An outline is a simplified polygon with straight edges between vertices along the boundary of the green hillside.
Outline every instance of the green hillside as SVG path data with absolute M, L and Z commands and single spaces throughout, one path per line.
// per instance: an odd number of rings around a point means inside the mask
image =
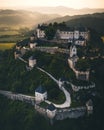
M 69 26 L 73 26 L 77 27 L 78 26 L 82 26 L 96 30 L 96 31 L 102 35 L 104 35 L 104 28 L 103 30 L 104 26 L 104 19 L 103 18 L 89 17 L 85 17 L 81 18 L 77 18 L 72 20 L 70 20 L 65 23 Z
M 41 116 L 37 113 L 36 112 L 31 105 L 18 101 L 12 101 L 0 95 L 0 116 L 1 114 L 0 123 L 0 129 L 3 130 L 34 130 L 43 130 L 41 129 L 50 130 L 70 130 L 68 129 L 75 130 L 96 130 L 100 129 L 102 130 L 104 128 L 103 123 L 103 118 L 104 110 L 103 112 L 104 102 L 103 104 L 104 98 L 104 68 L 104 60 L 100 59 L 94 59 L 96 60 L 92 61 L 91 65 L 95 72 L 93 75 L 95 79 L 96 82 L 96 86 L 97 96 L 93 98 L 94 102 L 94 111 L 93 115 L 80 118 L 76 119 L 68 119 L 61 121 L 56 121 L 53 125 L 53 126 L 50 125 L 48 120 Z M 26 71 L 26 68 L 25 63 L 22 62 L 14 59 L 13 54 L 14 50 L 8 50 L 4 52 L 0 52 L 0 89 L 5 90 L 10 90 L 14 92 L 22 93 L 30 95 L 34 95 L 34 91 L 37 86 L 41 84 L 47 88 L 49 96 L 47 97 L 50 99 L 62 100 L 62 93 L 60 93 L 58 88 L 54 82 L 47 76 L 43 73 L 42 73 L 35 68 L 31 71 Z M 69 80 L 72 76 L 72 72 L 68 66 L 67 62 L 65 62 L 67 57 L 63 55 L 59 54 L 52 55 L 40 52 L 28 52 L 28 53 L 24 55 L 24 59 L 28 59 L 29 56 L 33 54 L 38 58 L 38 66 L 41 66 L 46 70 L 56 77 L 57 79 L 64 75 Z M 82 92 L 82 98 L 85 93 Z
M 52 23 L 56 22 L 61 23 L 61 22 L 65 21 L 68 26 L 77 27 L 82 26 L 94 29 L 101 34 L 104 35 L 104 28 L 103 30 L 104 26 L 104 13 L 96 13 L 94 14 L 79 15 L 69 16 L 68 15 L 63 17 L 57 18 L 53 20 L 51 20 Z

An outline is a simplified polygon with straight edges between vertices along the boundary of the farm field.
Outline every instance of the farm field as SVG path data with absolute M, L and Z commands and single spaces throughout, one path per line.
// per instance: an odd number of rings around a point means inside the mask
M 3 50 L 10 49 L 14 46 L 15 46 L 16 43 L 0 43 L 0 50 Z
M 13 29 L 13 31 L 11 30 L 9 31 L 0 31 L 0 36 L 6 35 L 10 35 L 8 36 L 13 35 L 18 35 L 20 33 L 18 31 L 14 31 Z
M 18 35 L 13 35 L 9 36 L 6 36 L 8 37 L 4 36 L 0 37 L 0 43 L 14 43 L 18 41 L 24 40 L 24 39 L 28 38 L 28 36 L 24 36 L 20 35 L 22 36 Z

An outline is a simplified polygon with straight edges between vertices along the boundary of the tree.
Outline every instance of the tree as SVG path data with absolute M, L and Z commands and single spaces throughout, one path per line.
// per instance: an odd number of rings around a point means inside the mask
M 52 40 L 54 38 L 56 31 L 56 30 L 52 25 L 48 27 L 45 31 L 46 37 L 48 40 Z
M 89 69 L 90 67 L 89 63 L 87 59 L 79 59 L 76 64 L 75 66 L 78 70 L 83 71 L 85 71 Z

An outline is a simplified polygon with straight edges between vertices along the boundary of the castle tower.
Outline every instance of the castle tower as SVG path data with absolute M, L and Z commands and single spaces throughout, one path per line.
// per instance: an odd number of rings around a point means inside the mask
M 70 50 L 70 57 L 72 57 L 77 55 L 77 49 L 75 45 L 71 45 Z
M 47 116 L 51 119 L 53 119 L 55 116 L 57 112 L 57 111 L 56 107 L 52 104 L 50 104 L 47 108 L 46 113 L 47 111 Z
M 39 86 L 35 91 L 35 97 L 36 101 L 40 101 L 40 102 L 45 100 L 46 98 L 47 100 L 47 92 L 45 88 L 41 86 Z

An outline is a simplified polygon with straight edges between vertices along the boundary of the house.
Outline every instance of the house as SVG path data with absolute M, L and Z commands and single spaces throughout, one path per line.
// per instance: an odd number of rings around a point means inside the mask
M 91 99 L 87 101 L 86 104 L 88 114 L 92 114 L 93 112 L 93 103 Z
M 40 85 L 35 91 L 35 97 L 36 101 L 45 101 L 43 100 L 47 99 L 47 92 L 45 88 Z
M 33 68 L 36 64 L 36 60 L 34 56 L 31 56 L 29 59 L 29 67 Z
M 38 29 L 37 27 L 36 32 L 37 38 L 42 39 L 46 38 L 45 37 L 45 29 L 47 28 L 47 24 L 41 24 L 43 25 L 38 25 Z
M 18 50 L 17 49 L 14 53 L 15 60 L 16 59 L 19 57 L 21 57 L 21 52 Z
M 52 119 L 53 118 L 55 117 L 57 111 L 56 107 L 52 104 L 51 104 L 47 107 L 46 112 L 48 117 Z

